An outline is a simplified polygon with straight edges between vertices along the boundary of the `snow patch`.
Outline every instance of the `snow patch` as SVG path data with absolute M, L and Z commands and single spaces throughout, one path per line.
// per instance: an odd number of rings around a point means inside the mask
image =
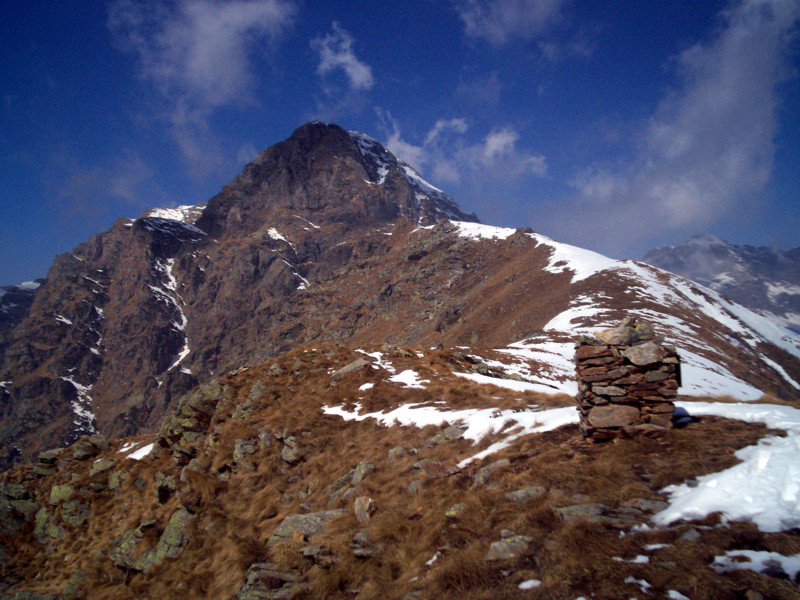
M 396 383 L 399 383 L 408 388 L 425 389 L 424 383 L 429 383 L 429 380 L 422 380 L 419 375 L 419 374 L 414 371 L 409 369 L 402 372 L 391 377 L 389 381 Z
M 147 456 L 152 451 L 154 447 L 154 443 L 149 443 L 151 444 L 146 445 L 139 449 L 133 452 L 125 457 L 134 460 L 140 460 Z
M 800 410 L 786 406 L 695 402 L 679 402 L 675 405 L 694 415 L 712 415 L 755 423 L 763 423 L 768 427 L 786 431 L 787 437 L 767 436 L 756 445 L 746 447 L 734 453 L 741 463 L 727 470 L 698 478 L 696 486 L 690 487 L 686 484 L 670 486 L 661 491 L 670 496 L 670 507 L 652 517 L 657 525 L 668 525 L 680 519 L 700 519 L 713 512 L 722 512 L 724 521 L 750 520 L 764 532 L 777 532 L 800 526 L 800 463 L 797 459 L 800 454 Z
M 758 572 L 771 571 L 778 566 L 793 581 L 800 571 L 800 554 L 785 556 L 776 552 L 744 550 L 733 550 L 715 558 L 711 566 L 719 573 L 726 573 L 731 571 L 744 569 Z
M 294 245 L 287 239 L 275 228 L 270 228 L 267 233 L 268 233 L 269 237 L 273 239 L 278 241 L 282 241 L 286 243 L 294 249 Z
M 535 588 L 540 586 L 542 582 L 537 579 L 530 579 L 522 582 L 518 585 L 518 589 L 524 590 L 531 589 Z
M 452 223 L 458 228 L 459 236 L 474 239 L 498 239 L 505 240 L 516 232 L 516 229 L 499 227 L 470 222 L 456 221 Z
M 439 408 L 417 403 L 413 403 L 400 406 L 390 411 L 359 414 L 360 405 L 356 404 L 356 411 L 348 411 L 340 406 L 336 407 L 322 406 L 323 413 L 339 416 L 345 420 L 361 421 L 368 418 L 374 419 L 383 426 L 413 426 L 421 428 L 429 425 L 458 424 L 466 428 L 463 437 L 477 443 L 485 436 L 507 430 L 508 432 L 505 438 L 479 453 L 460 462 L 460 468 L 475 460 L 479 460 L 508 446 L 515 440 L 525 435 L 549 431 L 568 424 L 577 423 L 578 413 L 575 407 L 566 407 L 540 411 L 533 409 L 519 411 L 511 410 L 485 409 L 439 410 Z
M 42 286 L 39 282 L 33 281 L 27 281 L 16 285 L 17 289 L 28 291 L 32 291 L 37 289 Z

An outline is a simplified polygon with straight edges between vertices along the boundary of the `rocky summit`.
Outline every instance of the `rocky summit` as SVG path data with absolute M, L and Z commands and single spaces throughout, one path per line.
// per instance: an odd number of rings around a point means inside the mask
M 467 597 L 628 598 L 652 589 L 666 597 L 791 597 L 800 513 L 795 498 L 796 443 L 799 438 L 800 336 L 684 277 L 636 261 L 615 260 L 553 240 L 532 230 L 485 226 L 371 137 L 314 121 L 263 152 L 217 195 L 199 205 L 150 209 L 135 220 L 124 219 L 55 260 L 45 280 L 2 289 L 0 299 L 0 451 L 5 472 L 0 477 L 0 594 L 2 599 L 87 598 L 424 598 Z M 742 570 L 733 551 L 767 553 L 747 556 L 765 569 Z

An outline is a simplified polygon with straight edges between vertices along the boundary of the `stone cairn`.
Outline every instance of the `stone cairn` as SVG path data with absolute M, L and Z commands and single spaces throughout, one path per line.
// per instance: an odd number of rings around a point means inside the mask
M 628 316 L 614 328 L 597 332 L 593 338 L 584 337 L 577 343 L 575 359 L 579 389 L 577 399 L 581 430 L 585 438 L 597 441 L 643 434 L 656 436 L 664 434 L 672 425 L 674 403 L 681 380 L 679 359 L 675 348 L 664 345 L 651 326 Z

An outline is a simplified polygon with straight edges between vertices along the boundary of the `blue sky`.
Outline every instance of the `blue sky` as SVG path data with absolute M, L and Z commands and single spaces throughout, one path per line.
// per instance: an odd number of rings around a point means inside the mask
M 207 201 L 259 151 L 284 138 L 305 121 L 320 119 L 365 132 L 382 142 L 487 224 L 529 227 L 552 237 L 618 257 L 636 257 L 654 245 L 679 242 L 696 233 L 712 233 L 734 242 L 787 248 L 800 246 L 800 39 L 800 1 L 780 0 L 610 2 L 571 0 L 420 0 L 412 2 L 281 0 L 124 0 L 68 2 L 4 0 L 0 30 L 0 286 L 45 275 L 54 254 L 67 251 L 122 216 L 135 217 L 147 208 Z

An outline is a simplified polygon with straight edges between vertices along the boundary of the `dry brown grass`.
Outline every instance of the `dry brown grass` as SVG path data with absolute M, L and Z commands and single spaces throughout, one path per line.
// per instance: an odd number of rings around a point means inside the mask
M 93 515 L 83 528 L 64 526 L 68 535 L 47 553 L 33 537 L 30 524 L 14 541 L 4 576 L 24 580 L 29 589 L 56 590 L 80 567 L 91 581 L 88 598 L 228 598 L 234 596 L 250 563 L 272 561 L 298 573 L 310 586 L 312 598 L 402 598 L 408 591 L 423 590 L 425 598 L 574 598 L 580 596 L 612 599 L 641 595 L 638 587 L 623 583 L 628 576 L 649 581 L 653 598 L 673 588 L 692 598 L 738 599 L 746 588 L 756 590 L 768 598 L 792 598 L 797 588 L 786 581 L 745 571 L 720 576 L 708 566 L 714 557 L 734 548 L 766 549 L 792 555 L 800 552 L 798 532 L 765 534 L 746 523 L 700 530 L 701 542 L 680 541 L 689 524 L 621 535 L 611 523 L 563 522 L 555 509 L 572 504 L 599 502 L 614 510 L 637 498 L 659 499 L 662 487 L 733 466 L 735 450 L 760 440 L 769 430 L 762 426 L 708 416 L 661 439 L 640 438 L 605 444 L 586 444 L 575 425 L 521 438 L 508 448 L 447 478 L 428 479 L 412 465 L 423 458 L 456 463 L 480 449 L 463 439 L 428 448 L 423 443 L 442 427 L 382 427 L 373 420 L 350 422 L 322 413 L 320 406 L 361 402 L 365 410 L 386 410 L 404 403 L 445 399 L 449 408 L 519 407 L 519 394 L 451 377 L 452 353 L 426 351 L 424 357 L 392 355 L 397 371 L 412 367 L 431 383 L 426 390 L 407 390 L 386 382 L 384 373 L 367 367 L 331 386 L 329 371 L 348 364 L 356 355 L 341 346 L 297 351 L 278 359 L 285 373 L 270 377 L 267 364 L 226 379 L 232 398 L 220 405 L 211 425 L 216 442 L 208 454 L 199 456 L 204 473 L 191 473 L 181 492 L 159 505 L 155 472 L 180 476 L 167 451 L 155 459 L 123 463 L 130 476 L 119 491 L 87 494 Z M 187 533 L 191 541 L 178 559 L 168 561 L 148 574 L 123 572 L 106 558 L 117 536 L 149 519 L 158 519 L 141 546 L 154 543 L 173 511 L 190 498 L 197 513 Z M 267 541 L 286 515 L 340 507 L 352 510 L 312 542 L 327 547 L 335 561 L 326 569 L 297 553 L 298 541 L 267 548 Z M 373 558 L 355 558 L 350 546 L 353 535 L 363 528 L 352 513 L 353 497 L 328 504 L 330 485 L 364 459 L 376 465 L 355 493 L 373 498 L 377 510 L 368 525 L 370 541 L 383 547 Z M 280 440 L 248 457 L 249 467 L 232 464 L 235 440 L 256 438 L 261 431 L 294 436 L 306 460 L 290 468 L 281 459 Z M 90 484 L 87 463 L 68 462 L 51 478 L 32 479 L 20 468 L 4 478 L 24 482 L 43 504 L 53 483 L 75 478 L 78 487 Z M 504 528 L 534 539 L 518 559 L 490 562 L 483 559 Z M 259 380 L 269 388 L 245 421 L 229 418 Z M 473 487 L 472 477 L 479 468 L 501 458 L 509 458 L 510 466 L 495 471 L 485 486 Z M 526 486 L 542 486 L 546 493 L 525 503 L 510 502 L 504 494 Z M 631 558 L 641 553 L 653 557 L 648 565 L 614 561 L 612 556 Z M 457 502 L 466 504 L 459 519 L 448 519 L 444 513 Z M 542 581 L 541 587 L 522 592 L 517 584 L 532 577 Z M 398 445 L 409 451 L 389 465 L 387 452 Z M 644 544 L 665 543 L 665 548 L 645 553 Z M 407 490 L 415 478 L 423 482 L 416 495 Z M 358 392 L 364 382 L 376 383 L 367 395 Z M 712 516 L 699 525 L 714 525 L 719 521 Z M 115 446 L 101 456 L 115 458 Z M 439 559 L 425 565 L 439 551 Z

